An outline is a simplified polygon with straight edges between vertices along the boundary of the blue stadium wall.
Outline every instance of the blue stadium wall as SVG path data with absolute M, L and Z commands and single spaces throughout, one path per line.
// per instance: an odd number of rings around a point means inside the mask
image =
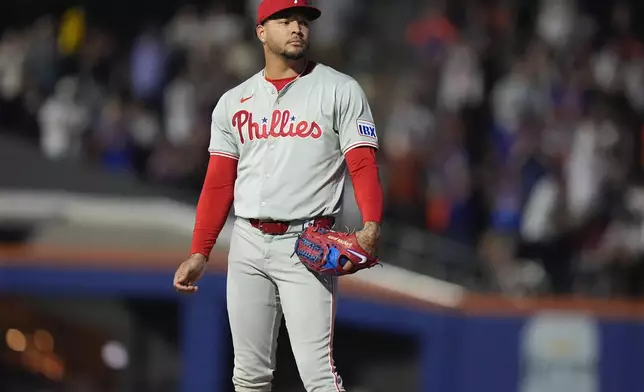
M 644 392 L 644 306 L 634 303 L 630 305 L 605 303 L 603 308 L 620 311 L 598 312 L 591 306 L 578 311 L 551 304 L 520 311 L 490 306 L 470 309 L 434 310 L 364 299 L 340 294 L 337 317 L 338 322 L 416 336 L 421 345 L 422 374 L 420 383 L 422 392 L 561 392 Z M 226 359 L 221 342 L 226 333 L 222 326 L 227 325 L 225 306 L 225 278 L 222 273 L 204 277 L 199 296 L 179 297 L 171 287 L 172 273 L 130 269 L 118 270 L 38 267 L 9 262 L 0 271 L 0 293 L 43 295 L 64 294 L 174 298 L 181 303 L 183 365 L 180 391 L 217 391 L 221 380 L 231 377 L 221 371 L 230 367 L 219 364 Z M 545 323 L 535 323 L 543 314 L 548 315 Z M 531 339 L 526 331 L 537 331 Z

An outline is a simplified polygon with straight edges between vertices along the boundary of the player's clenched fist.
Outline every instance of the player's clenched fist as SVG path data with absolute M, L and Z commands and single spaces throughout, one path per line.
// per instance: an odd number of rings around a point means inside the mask
M 363 229 L 357 232 L 356 233 L 357 242 L 369 255 L 373 257 L 377 256 L 378 244 L 380 237 L 380 225 L 375 222 L 366 222 Z
M 207 260 L 205 256 L 201 254 L 193 254 L 178 267 L 174 277 L 174 286 L 177 291 L 181 293 L 193 293 L 198 290 L 198 286 L 196 286 L 197 281 L 203 276 L 206 270 Z

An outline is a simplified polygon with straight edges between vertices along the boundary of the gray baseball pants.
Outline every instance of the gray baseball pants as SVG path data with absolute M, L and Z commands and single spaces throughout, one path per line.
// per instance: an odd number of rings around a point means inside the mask
M 295 241 L 307 222 L 303 222 L 291 225 L 285 234 L 275 236 L 262 233 L 242 217 L 235 221 L 230 243 L 227 279 L 227 306 L 234 353 L 233 383 L 236 392 L 271 391 L 273 375 L 276 365 L 277 336 L 283 314 L 299 374 L 307 392 L 345 392 L 341 379 L 336 371 L 333 356 L 333 334 L 336 298 L 334 293 L 338 278 L 321 277 L 309 271 L 293 253 Z

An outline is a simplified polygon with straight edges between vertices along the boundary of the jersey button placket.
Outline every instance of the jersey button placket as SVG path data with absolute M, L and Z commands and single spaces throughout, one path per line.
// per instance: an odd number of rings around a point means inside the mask
M 264 210 L 267 206 L 267 195 L 270 195 L 271 189 L 269 182 L 268 184 L 268 180 L 270 177 L 270 173 L 266 172 L 264 172 L 263 177 L 263 181 L 260 187 L 260 210 Z M 265 161 L 270 162 L 270 158 L 265 160 Z
M 260 189 L 260 209 L 263 213 L 268 204 L 266 200 L 267 200 L 267 195 L 271 195 L 272 189 L 271 184 L 267 181 L 271 176 L 271 174 L 267 172 L 264 172 L 262 185 Z M 281 95 L 271 83 L 268 87 L 269 93 L 273 102 L 273 111 L 278 107 Z M 275 141 L 271 136 L 266 140 L 268 143 L 268 152 L 274 152 L 275 148 Z M 271 167 L 273 159 L 272 154 L 268 154 L 264 160 L 264 165 L 267 169 Z
M 273 190 L 272 189 L 271 182 L 268 181 L 271 176 L 269 171 L 272 166 L 273 159 L 272 154 L 266 154 L 264 158 L 264 166 L 265 168 L 262 176 L 263 178 L 262 184 L 260 188 L 260 209 L 263 210 L 268 206 L 267 200 L 268 196 L 272 194 Z M 270 139 L 270 135 L 268 141 L 270 143 L 268 146 L 268 152 L 274 151 L 274 141 Z
M 259 195 L 259 207 L 260 215 L 264 216 L 267 205 L 268 207 L 267 197 L 268 191 L 266 182 L 262 181 L 259 185 L 258 193 Z M 274 86 L 268 82 L 265 83 L 266 90 L 269 95 L 268 102 L 273 102 L 273 109 L 274 109 L 277 92 Z M 272 140 L 270 138 L 264 141 L 270 143 L 268 147 L 272 151 Z M 268 174 L 264 173 L 262 177 L 264 181 L 268 178 Z M 269 151 L 264 149 L 264 155 Z

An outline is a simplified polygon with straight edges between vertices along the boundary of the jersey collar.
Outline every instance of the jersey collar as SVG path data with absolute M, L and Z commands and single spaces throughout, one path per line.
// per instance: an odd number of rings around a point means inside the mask
M 294 80 L 290 82 L 281 90 L 280 94 L 287 90 L 300 79 L 305 76 L 311 73 L 316 66 L 318 64 L 312 61 L 307 61 L 307 62 L 302 73 L 297 76 Z M 270 91 L 276 92 L 274 85 L 270 81 L 266 80 L 265 73 L 265 68 L 259 72 L 259 76 L 264 87 Z

